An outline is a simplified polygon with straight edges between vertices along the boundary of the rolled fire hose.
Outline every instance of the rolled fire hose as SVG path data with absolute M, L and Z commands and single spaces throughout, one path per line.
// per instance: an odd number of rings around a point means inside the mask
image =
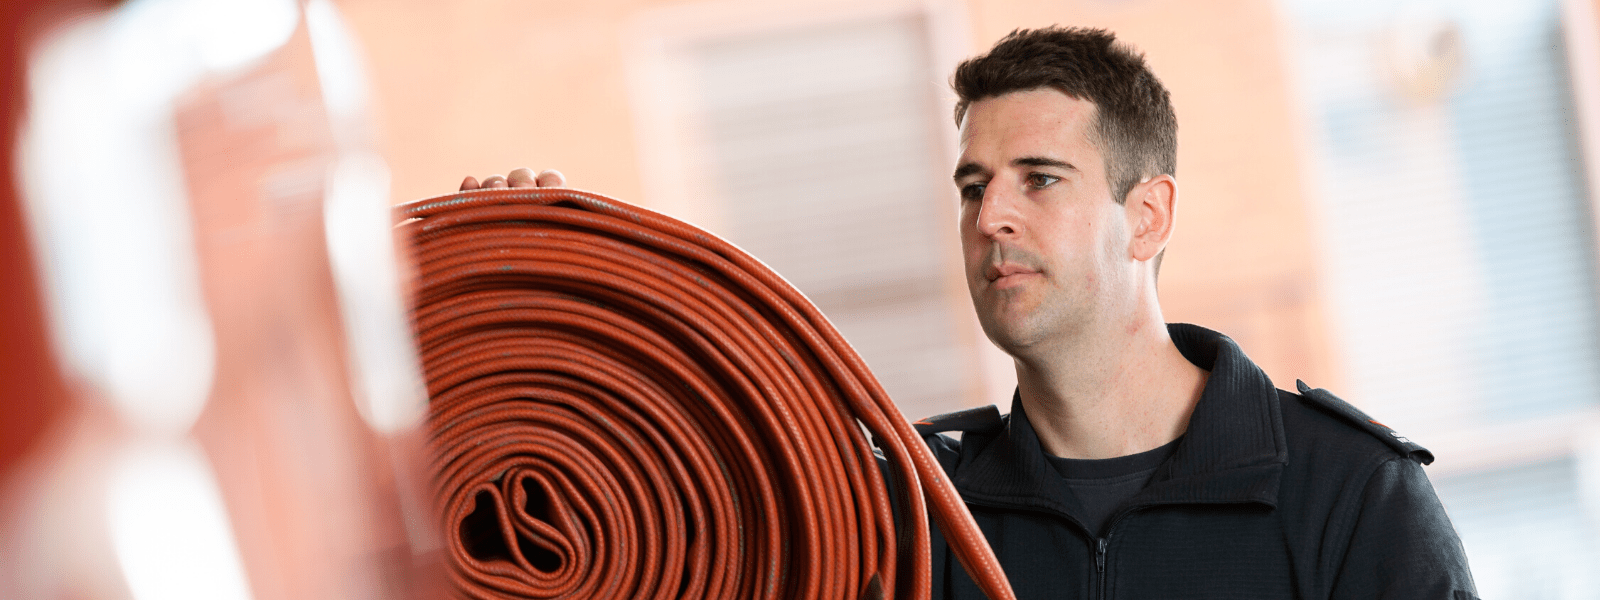
M 591 193 L 568 189 L 495 189 L 459 193 L 402 205 L 396 212 L 419 269 L 413 317 L 428 387 L 430 449 L 454 586 L 464 598 L 928 598 L 930 591 L 928 509 L 965 569 L 992 599 L 1014 597 L 994 555 L 937 462 L 851 347 L 808 299 L 759 261 L 709 233 L 669 217 Z M 877 441 L 894 484 L 887 487 L 863 427 Z M 900 508 L 902 526 L 896 529 L 892 502 Z

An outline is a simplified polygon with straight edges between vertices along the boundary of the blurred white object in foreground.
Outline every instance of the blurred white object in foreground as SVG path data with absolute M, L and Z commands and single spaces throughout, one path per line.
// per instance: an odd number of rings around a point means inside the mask
M 284 0 L 137 0 L 43 36 L 29 62 L 27 117 L 19 138 L 20 171 L 60 363 L 81 402 L 23 474 L 7 482 L 0 545 L 10 564 L 0 568 L 0 596 L 11 598 L 384 598 L 426 595 L 432 538 L 415 428 L 425 403 L 404 310 L 388 214 L 387 169 L 373 152 L 360 59 L 331 2 Z

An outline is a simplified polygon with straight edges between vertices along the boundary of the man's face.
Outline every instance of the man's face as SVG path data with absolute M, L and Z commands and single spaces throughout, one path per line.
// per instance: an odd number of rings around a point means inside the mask
M 961 130 L 961 152 L 954 179 L 961 197 L 960 231 L 967 282 L 980 321 L 989 339 L 1016 357 L 1042 341 L 1064 341 L 1108 314 L 1107 308 L 1120 300 L 1132 279 L 1128 222 L 1125 208 L 1112 200 L 1102 153 L 1090 139 L 1096 107 L 1049 88 L 1011 93 L 971 103 Z

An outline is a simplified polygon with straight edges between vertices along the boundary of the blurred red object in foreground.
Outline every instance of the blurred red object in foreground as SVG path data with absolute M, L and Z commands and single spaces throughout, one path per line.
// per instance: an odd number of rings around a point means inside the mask
M 22 117 L 27 49 L 43 28 L 88 10 L 93 3 L 8 2 L 0 5 L 0 179 L 0 341 L 0 381 L 6 382 L 0 397 L 6 417 L 0 420 L 0 478 L 6 475 L 44 433 L 47 427 L 66 408 L 69 396 L 50 350 L 44 307 L 29 242 L 21 198 L 16 185 L 14 134 Z
M 8 416 L 0 466 L 9 467 L 0 521 L 0 549 L 18 559 L 0 567 L 0 596 L 11 598 L 408 598 L 437 596 L 436 549 L 416 421 L 424 401 L 410 348 L 388 220 L 387 173 L 371 147 L 351 44 L 328 1 L 253 0 L 217 10 L 209 3 L 150 0 L 95 14 L 53 19 L 56 27 L 17 45 L 32 71 L 8 70 L 8 99 L 31 99 L 20 141 L 24 203 L 8 192 L 0 212 L 5 310 L 7 403 L 21 418 Z

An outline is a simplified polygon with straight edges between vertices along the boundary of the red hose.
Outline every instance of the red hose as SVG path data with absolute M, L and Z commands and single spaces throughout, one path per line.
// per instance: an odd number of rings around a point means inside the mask
M 729 243 L 680 221 L 588 192 L 550 188 L 477 190 L 414 202 L 397 208 L 419 268 L 414 320 L 431 398 L 429 428 L 440 501 L 457 590 L 475 598 L 852 598 L 878 596 L 929 597 L 928 505 L 957 556 L 992 599 L 1013 597 L 995 558 L 941 468 L 854 351 L 811 303 L 773 271 Z M 906 529 L 896 533 L 889 495 L 862 427 L 872 433 L 895 472 Z

